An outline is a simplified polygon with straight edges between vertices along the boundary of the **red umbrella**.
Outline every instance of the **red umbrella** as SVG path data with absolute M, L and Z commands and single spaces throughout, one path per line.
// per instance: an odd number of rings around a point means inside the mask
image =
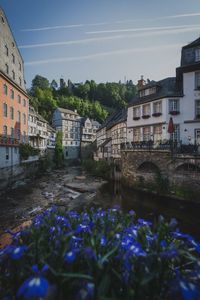
M 168 128 L 168 133 L 172 134 L 174 131 L 175 130 L 173 120 L 171 116 L 169 121 Z

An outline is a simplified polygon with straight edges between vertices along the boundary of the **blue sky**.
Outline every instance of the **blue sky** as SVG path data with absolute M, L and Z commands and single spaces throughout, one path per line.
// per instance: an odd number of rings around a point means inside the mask
M 74 82 L 81 82 L 91 78 L 98 82 L 115 81 L 131 79 L 135 82 L 139 79 L 140 75 L 153 80 L 159 80 L 166 77 L 175 75 L 175 69 L 180 63 L 180 55 L 181 47 L 200 36 L 200 0 L 170 0 L 166 1 L 160 0 L 75 0 L 71 1 L 65 0 L 0 0 L 0 3 L 6 14 L 25 63 L 25 75 L 28 87 L 30 87 L 32 78 L 37 74 L 47 77 L 50 81 L 55 78 L 58 82 L 62 76 L 65 80 L 70 79 Z

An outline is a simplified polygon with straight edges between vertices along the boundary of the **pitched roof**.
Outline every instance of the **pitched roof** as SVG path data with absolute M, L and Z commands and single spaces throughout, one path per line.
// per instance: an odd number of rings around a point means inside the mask
M 125 108 L 123 109 L 122 109 L 118 111 L 117 112 L 114 117 L 107 125 L 107 129 L 109 129 L 116 125 L 117 124 L 123 122 L 125 122 L 127 118 L 127 109 Z
M 190 48 L 191 48 L 195 47 L 200 46 L 200 37 L 198 38 L 192 42 L 181 48 L 185 49 Z
M 129 105 L 130 106 L 132 106 L 145 103 L 148 102 L 160 99 L 167 97 L 179 97 L 183 96 L 181 91 L 178 87 L 175 77 L 169 77 L 162 80 L 156 82 L 152 85 L 150 86 L 153 87 L 153 86 L 157 87 L 156 91 L 157 92 L 152 94 L 140 97 L 137 95 L 133 98 Z M 144 86 L 144 90 L 146 87 L 147 86 Z M 149 87 L 148 85 L 147 88 Z
M 62 113 L 67 113 L 69 114 L 80 115 L 76 112 L 71 110 L 58 107 L 57 106 L 57 110 L 61 112 Z

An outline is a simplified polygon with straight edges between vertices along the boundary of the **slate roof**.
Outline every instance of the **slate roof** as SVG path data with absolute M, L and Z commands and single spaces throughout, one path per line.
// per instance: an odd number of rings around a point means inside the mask
M 110 122 L 107 125 L 107 129 L 109 129 L 113 127 L 115 125 L 122 122 L 125 122 L 127 118 L 127 109 L 122 109 L 118 111 L 117 112 Z
M 62 113 L 66 113 L 71 114 L 78 115 L 78 113 L 74 111 L 71 110 L 58 107 L 57 106 L 57 110 L 61 112 Z
M 118 123 L 125 121 L 126 121 L 127 115 L 127 109 L 122 109 L 115 112 L 109 116 L 97 131 L 97 132 L 102 129 L 106 127 L 106 129 L 110 128 L 117 124 Z
M 181 48 L 184 49 L 191 48 L 200 46 L 200 37 L 198 38 L 192 42 L 187 45 Z
M 182 92 L 178 87 L 176 80 L 176 77 L 169 77 L 162 80 L 158 81 L 153 84 L 144 86 L 144 89 L 155 86 L 157 87 L 157 92 L 146 96 L 140 97 L 137 95 L 133 98 L 128 107 L 141 104 L 148 102 L 149 102 L 167 97 L 179 97 L 183 96 Z

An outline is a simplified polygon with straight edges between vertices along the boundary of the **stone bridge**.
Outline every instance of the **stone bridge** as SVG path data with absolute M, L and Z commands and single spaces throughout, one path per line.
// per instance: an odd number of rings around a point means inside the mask
M 171 151 L 159 150 L 140 150 L 126 150 L 122 151 L 121 167 L 122 177 L 130 186 L 142 179 L 142 180 L 147 182 L 155 180 L 155 175 L 160 173 L 162 177 L 167 177 L 172 184 L 179 185 L 188 185 L 200 189 L 200 156 L 177 154 L 172 155 Z

